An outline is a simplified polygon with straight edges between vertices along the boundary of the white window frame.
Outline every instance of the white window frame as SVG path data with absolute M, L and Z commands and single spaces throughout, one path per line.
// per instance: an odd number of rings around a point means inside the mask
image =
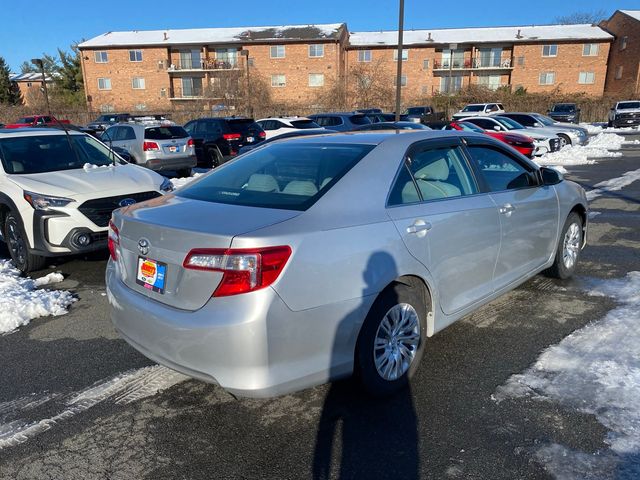
M 143 53 L 141 49 L 133 49 L 129 50 L 129 61 L 135 63 L 139 63 L 143 61 Z M 137 53 L 139 52 L 140 59 L 139 60 L 135 59 L 136 57 L 137 59 Z M 132 53 L 134 54 L 133 57 L 134 56 L 134 60 L 132 60 Z
M 583 45 L 583 51 L 582 56 L 598 56 L 599 52 L 599 44 L 595 43 L 588 43 Z
M 407 80 L 407 76 L 404 74 L 402 74 L 401 77 L 401 88 L 402 88 L 406 87 L 408 82 Z M 397 86 L 397 76 L 394 75 L 394 82 L 393 80 L 394 87 Z
M 618 65 L 615 70 L 615 74 L 614 78 L 617 80 L 618 80 L 622 79 L 623 75 L 623 67 L 622 65 Z
M 628 36 L 622 36 L 620 42 L 620 51 L 622 51 L 626 49 L 628 45 Z
M 309 58 L 320 58 L 324 57 L 324 44 L 309 44 L 308 47 L 308 54 Z M 318 49 L 320 50 L 320 54 L 318 54 Z M 314 53 L 312 55 L 312 51 L 313 49 Z
M 284 45 L 274 45 L 270 46 L 270 58 L 274 59 L 285 58 L 286 58 L 286 46 Z M 282 55 L 278 54 L 280 53 L 280 49 L 281 49 Z M 275 51 L 275 56 L 274 54 Z
M 545 72 L 541 72 L 539 75 L 539 85 L 555 85 L 556 75 L 554 71 L 547 71 Z M 549 76 L 552 80 L 550 83 L 548 80 Z M 544 83 L 543 80 L 543 74 L 544 76 Z
M 557 57 L 558 49 L 558 45 L 556 44 L 548 44 L 542 46 L 542 57 L 546 58 L 550 58 Z M 551 49 L 555 49 L 555 53 L 551 54 Z M 545 49 L 548 49 L 549 50 L 547 54 L 545 54 Z
M 368 63 L 372 61 L 372 50 L 358 50 L 357 59 L 358 62 L 364 63 Z
M 276 88 L 282 88 L 286 86 L 286 75 L 284 74 L 272 74 L 271 77 L 271 87 Z M 275 77 L 281 77 L 283 81 L 281 82 L 275 82 L 273 81 L 277 78 Z
M 109 77 L 99 77 L 97 80 L 98 86 L 98 90 L 110 90 L 112 89 L 111 80 Z M 102 81 L 103 86 L 101 89 L 101 82 Z M 108 84 L 108 87 L 106 87 L 106 84 Z
M 408 61 L 409 51 L 409 49 L 403 49 L 402 52 L 402 61 Z M 393 60 L 397 62 L 398 58 L 398 51 L 399 50 L 395 49 L 393 51 Z
M 595 72 L 591 71 L 581 71 L 583 72 L 579 72 L 579 76 L 578 81 L 579 84 L 589 85 L 595 83 Z
M 309 73 L 308 76 L 308 86 L 314 88 L 323 87 L 325 78 L 324 77 L 324 73 Z M 312 82 L 312 77 L 317 78 L 321 78 L 321 82 L 319 83 Z
M 103 50 L 99 50 L 94 52 L 94 62 L 97 63 L 108 63 L 108 51 Z M 104 55 L 104 60 L 103 57 L 103 53 Z M 99 61 L 99 57 L 100 55 L 100 59 Z
M 142 90 L 146 89 L 146 85 L 144 77 L 133 77 L 132 80 L 132 89 L 141 90 Z M 137 87 L 136 85 L 136 81 L 138 85 Z
M 423 62 L 423 70 L 429 70 L 430 66 L 430 59 L 424 59 Z

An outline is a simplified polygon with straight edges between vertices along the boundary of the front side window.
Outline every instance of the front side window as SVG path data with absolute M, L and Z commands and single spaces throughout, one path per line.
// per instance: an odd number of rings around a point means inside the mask
M 371 62 L 372 60 L 372 51 L 370 50 L 358 50 L 358 62 Z
M 129 50 L 129 61 L 132 62 L 142 62 L 142 50 Z
M 581 84 L 594 84 L 595 82 L 595 76 L 594 72 L 580 72 L 579 74 L 579 78 L 578 83 Z
M 311 87 L 319 87 L 324 86 L 324 74 L 314 73 L 310 74 L 309 73 L 308 81 L 309 81 L 308 85 Z
M 408 59 L 408 51 L 407 49 L 403 49 L 402 52 L 402 61 L 407 61 Z M 394 61 L 397 61 L 398 59 L 398 51 L 396 48 L 393 52 L 393 57 Z
M 214 171 L 201 180 L 186 187 L 177 194 L 182 197 L 211 202 L 256 207 L 292 210 L 305 210 L 310 207 L 356 164 L 376 146 L 372 145 L 352 144 L 308 144 L 272 143 L 262 148 L 254 150 Z
M 283 45 L 276 45 L 270 47 L 270 57 L 273 58 L 285 58 L 285 46 Z
M 554 44 L 552 45 L 544 45 L 542 51 L 542 56 L 545 57 L 556 57 L 557 55 L 558 46 Z
M 98 89 L 101 90 L 111 90 L 111 79 L 109 78 L 98 78 Z
M 311 44 L 313 45 L 309 45 L 309 57 L 313 58 L 322 57 L 324 56 L 324 45 L 322 44 Z
M 410 151 L 391 191 L 389 199 L 389 205 L 397 205 L 459 197 L 478 193 L 478 189 L 458 145 L 445 147 L 425 147 Z
M 95 63 L 107 63 L 108 61 L 108 52 L 104 51 L 98 51 L 94 52 L 94 57 Z
M 598 56 L 599 46 L 598 44 L 584 44 L 583 49 L 583 56 Z
M 499 149 L 492 146 L 480 145 L 469 145 L 468 149 L 475 164 L 482 172 L 483 176 L 492 192 L 496 192 L 537 186 L 538 182 L 534 171 L 525 167 L 516 160 Z
M 132 79 L 132 88 L 135 89 L 145 89 L 145 79 L 141 77 L 135 77 L 133 78 Z
M 555 82 L 555 72 L 541 72 L 539 76 L 539 84 L 542 85 L 553 85 Z
M 274 87 L 285 87 L 286 85 L 286 76 L 283 74 L 275 74 L 271 75 L 271 86 Z

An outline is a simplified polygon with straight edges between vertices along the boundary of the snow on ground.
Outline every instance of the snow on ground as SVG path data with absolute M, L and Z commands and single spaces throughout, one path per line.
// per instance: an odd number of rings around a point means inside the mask
M 639 478 L 640 472 L 640 327 L 640 272 L 630 272 L 624 279 L 587 281 L 588 293 L 595 296 L 609 296 L 615 298 L 619 305 L 602 319 L 576 331 L 542 353 L 534 365 L 522 374 L 513 375 L 503 386 L 499 387 L 493 397 L 497 402 L 508 398 L 529 397 L 537 400 L 552 401 L 593 416 L 610 431 L 604 441 L 610 448 L 593 454 L 572 450 L 562 445 L 552 443 L 539 448 L 535 455 L 555 477 L 566 479 L 606 478 Z
M 591 201 L 602 195 L 612 191 L 618 191 L 636 181 L 640 180 L 640 169 L 629 171 L 625 173 L 620 177 L 613 178 L 596 184 L 593 189 L 586 193 L 587 199 Z
M 597 163 L 595 158 L 612 157 L 617 157 L 623 154 L 618 151 L 626 141 L 624 137 L 619 135 L 608 133 L 599 133 L 598 135 L 590 139 L 586 145 L 582 145 L 566 146 L 559 151 L 548 153 L 540 157 L 535 158 L 535 162 L 541 165 L 552 166 L 564 166 L 562 167 Z
M 0 260 L 0 334 L 10 332 L 23 325 L 27 324 L 34 318 L 50 315 L 55 316 L 65 314 L 69 305 L 75 301 L 71 293 L 63 291 L 39 289 L 39 287 L 63 281 L 63 276 L 58 273 L 51 273 L 39 279 L 22 278 L 19 271 L 13 267 L 9 260 Z
M 609 133 L 632 133 L 640 131 L 640 126 L 632 127 L 622 127 L 618 128 L 608 127 L 606 123 L 598 124 L 580 123 L 579 126 L 587 129 L 588 133 L 594 135 L 604 132 Z

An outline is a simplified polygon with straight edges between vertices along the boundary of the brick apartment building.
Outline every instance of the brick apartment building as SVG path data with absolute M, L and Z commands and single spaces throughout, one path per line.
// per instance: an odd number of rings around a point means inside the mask
M 640 95 L 640 10 L 617 10 L 609 20 L 603 22 L 599 25 L 614 36 L 615 40 L 611 47 L 608 64 L 608 70 L 605 88 L 605 93 L 633 98 Z
M 254 89 L 266 89 L 274 102 L 311 106 L 336 87 L 345 88 L 352 101 L 354 91 L 369 84 L 394 88 L 397 31 L 349 32 L 345 23 L 323 25 L 112 32 L 98 36 L 79 45 L 87 99 L 91 110 L 157 111 L 179 109 L 211 108 L 245 92 L 247 84 Z M 604 27 L 593 25 L 566 25 L 424 30 L 407 30 L 404 35 L 403 100 L 407 102 L 441 92 L 454 92 L 468 85 L 477 84 L 493 89 L 503 86 L 535 92 L 557 91 L 601 96 L 611 88 L 612 62 L 622 64 L 623 86 L 632 78 L 637 91 L 640 38 L 640 11 L 622 11 L 614 14 Z M 620 47 L 624 37 L 627 47 Z
M 40 73 L 23 73 L 19 74 L 11 74 L 9 78 L 11 82 L 15 83 L 17 85 L 21 95 L 23 104 L 26 106 L 30 106 L 37 105 L 42 97 L 41 89 L 43 88 L 43 75 Z M 54 79 L 47 75 L 46 78 L 47 86 L 51 89 Z

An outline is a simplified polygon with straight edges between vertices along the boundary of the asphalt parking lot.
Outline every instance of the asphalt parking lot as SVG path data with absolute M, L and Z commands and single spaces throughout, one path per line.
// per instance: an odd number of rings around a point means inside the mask
M 540 444 L 559 443 L 587 453 L 605 450 L 607 430 L 593 415 L 524 397 L 497 402 L 492 396 L 509 377 L 528 368 L 544 349 L 591 322 L 603 318 L 615 305 L 613 298 L 588 296 L 584 287 L 590 278 L 615 279 L 640 269 L 640 180 L 616 191 L 602 190 L 592 203 L 588 247 L 583 253 L 577 277 L 566 282 L 539 276 L 431 338 L 411 389 L 387 400 L 370 400 L 344 381 L 269 400 L 236 399 L 216 386 L 185 378 L 153 365 L 119 338 L 108 318 L 103 275 L 107 254 L 61 261 L 52 270 L 63 272 L 65 281 L 55 287 L 73 291 L 78 299 L 67 315 L 37 319 L 14 333 L 0 337 L 0 479 L 163 479 L 434 478 L 488 479 L 553 478 L 535 453 Z M 598 164 L 570 167 L 568 177 L 590 190 L 600 183 L 640 168 L 640 144 L 623 150 L 623 157 L 598 159 Z

